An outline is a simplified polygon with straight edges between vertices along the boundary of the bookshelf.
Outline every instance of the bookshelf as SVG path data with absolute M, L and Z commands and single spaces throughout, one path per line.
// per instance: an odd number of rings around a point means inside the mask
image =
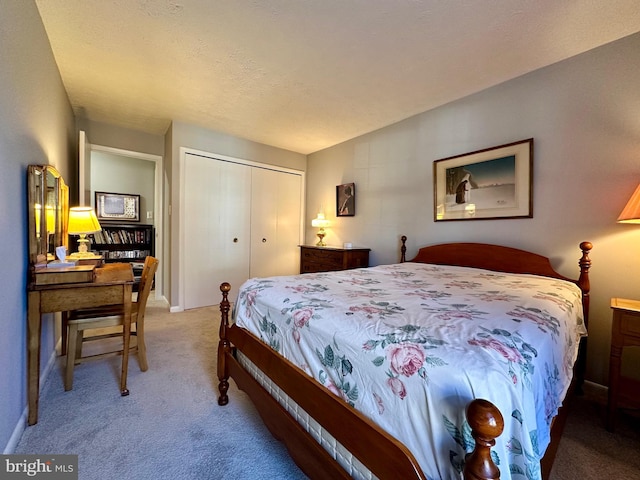
M 136 284 L 139 281 L 145 257 L 149 255 L 155 256 L 155 237 L 153 225 L 139 224 L 108 224 L 102 223 L 102 231 L 89 235 L 92 253 L 103 256 L 105 263 L 122 262 L 132 263 Z
M 101 232 L 96 232 L 90 240 L 91 244 L 91 250 L 95 253 L 103 256 L 106 262 L 144 262 L 145 257 L 149 255 L 154 255 L 154 230 L 153 225 L 146 225 L 142 224 L 134 225 L 111 225 L 103 224 Z

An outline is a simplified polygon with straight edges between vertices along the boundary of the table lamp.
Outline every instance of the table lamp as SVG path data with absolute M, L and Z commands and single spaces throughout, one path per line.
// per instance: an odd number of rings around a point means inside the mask
M 311 223 L 313 227 L 319 228 L 317 235 L 319 239 L 315 246 L 326 246 L 323 240 L 326 234 L 324 228 L 329 226 L 330 222 L 325 219 L 324 213 L 318 213 L 316 218 L 312 219 Z
M 94 209 L 91 207 L 84 207 L 71 207 L 69 211 L 68 234 L 73 235 L 79 235 L 77 256 L 92 256 L 91 252 L 89 252 L 88 247 L 89 240 L 86 238 L 87 234 L 93 233 L 101 231 L 101 227 L 96 216 Z
M 638 186 L 624 208 L 617 220 L 618 223 L 623 223 L 640 224 L 640 184 Z

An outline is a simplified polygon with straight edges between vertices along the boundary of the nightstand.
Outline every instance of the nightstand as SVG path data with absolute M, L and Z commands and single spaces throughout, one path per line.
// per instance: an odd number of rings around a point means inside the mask
M 621 380 L 627 380 L 620 376 L 622 353 L 624 347 L 631 346 L 640 346 L 640 301 L 617 298 L 611 298 L 611 307 L 613 311 L 613 315 L 611 331 L 611 345 L 609 379 L 608 404 L 606 424 L 609 431 L 614 431 L 616 418 L 616 409 L 621 391 L 627 385 L 621 385 Z M 625 383 L 629 383 L 628 379 Z
M 351 248 L 347 249 L 343 248 L 333 247 L 306 246 L 302 245 L 301 247 L 300 269 L 300 273 L 309 273 L 344 270 L 357 268 L 368 267 L 370 249 L 366 248 Z

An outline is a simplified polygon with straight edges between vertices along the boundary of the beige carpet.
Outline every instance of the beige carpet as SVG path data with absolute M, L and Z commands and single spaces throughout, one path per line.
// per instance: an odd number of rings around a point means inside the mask
M 640 479 L 640 412 L 636 410 L 619 410 L 618 415 L 616 433 L 610 433 L 605 428 L 607 393 L 606 388 L 586 382 L 583 395 L 574 398 L 551 474 L 550 480 L 629 480 Z
M 64 392 L 62 381 L 64 366 L 62 357 L 41 391 L 39 423 L 34 427 L 28 427 L 15 453 L 63 453 L 80 455 L 80 480 L 111 480 L 115 478 L 135 478 L 139 480 L 171 480 L 199 478 L 220 479 L 300 479 L 305 478 L 289 457 L 283 445 L 270 436 L 247 397 L 231 382 L 229 406 L 217 406 L 216 352 L 218 339 L 219 315 L 217 306 L 170 314 L 166 304 L 150 298 L 146 317 L 149 372 L 140 372 L 136 358 L 131 359 L 129 373 L 130 397 L 120 397 L 118 387 L 120 361 L 119 357 L 84 364 L 76 367 L 73 391 Z M 550 480 L 627 480 L 640 479 L 640 412 L 621 410 L 616 434 L 609 433 L 604 428 L 606 389 L 587 383 L 584 396 L 575 398 L 552 472 Z

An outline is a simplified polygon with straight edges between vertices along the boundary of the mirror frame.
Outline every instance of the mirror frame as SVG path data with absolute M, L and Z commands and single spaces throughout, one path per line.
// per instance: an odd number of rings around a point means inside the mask
M 28 165 L 28 225 L 29 247 L 29 262 L 32 267 L 45 266 L 47 262 L 55 259 L 55 246 L 68 246 L 68 202 L 69 194 L 68 187 L 55 167 L 48 165 Z M 41 225 L 45 228 L 46 234 L 41 234 Z

